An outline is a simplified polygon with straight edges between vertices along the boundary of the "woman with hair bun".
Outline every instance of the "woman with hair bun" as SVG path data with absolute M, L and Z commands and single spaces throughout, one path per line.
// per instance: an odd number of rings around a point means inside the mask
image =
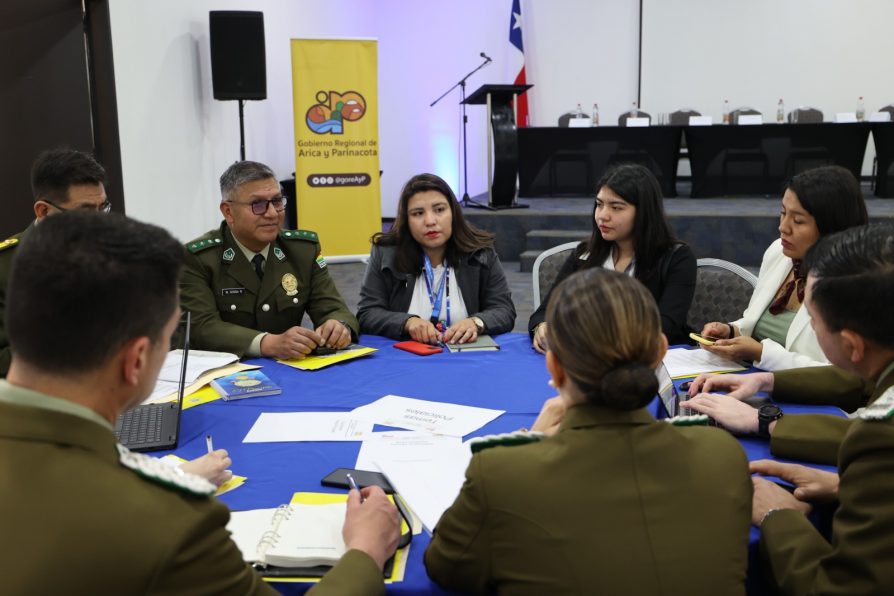
M 559 395 L 546 403 L 530 434 L 513 438 L 511 446 L 491 440 L 473 454 L 460 495 L 440 519 L 424 558 L 429 576 L 444 588 L 476 593 L 519 594 L 669 594 L 706 595 L 744 594 L 752 489 L 746 458 L 738 442 L 719 429 L 692 425 L 693 418 L 657 422 L 644 407 L 658 392 L 655 371 L 667 348 L 656 303 L 648 289 L 630 276 L 600 268 L 592 268 L 573 274 L 554 289 L 546 313 L 548 341 L 546 364 Z

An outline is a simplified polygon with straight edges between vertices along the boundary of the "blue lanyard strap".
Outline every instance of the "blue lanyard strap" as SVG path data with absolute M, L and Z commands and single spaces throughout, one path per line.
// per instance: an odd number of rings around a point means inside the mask
M 432 310 L 430 321 L 441 331 L 445 330 L 444 323 L 448 328 L 451 324 L 450 320 L 449 267 L 448 263 L 444 261 L 445 271 L 441 278 L 437 291 L 433 291 L 434 281 L 434 271 L 430 260 L 428 256 L 424 255 L 423 265 L 424 267 L 424 277 Z M 446 293 L 446 322 L 440 319 L 442 303 Z

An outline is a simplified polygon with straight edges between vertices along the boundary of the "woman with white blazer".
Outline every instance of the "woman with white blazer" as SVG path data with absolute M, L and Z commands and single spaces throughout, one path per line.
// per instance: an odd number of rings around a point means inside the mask
M 807 272 L 801 270 L 803 259 L 809 248 L 822 236 L 868 223 L 868 215 L 859 184 L 851 172 L 839 166 L 824 166 L 795 175 L 786 187 L 782 201 L 779 229 L 780 238 L 772 243 L 764 255 L 756 286 L 748 306 L 739 320 L 728 323 L 712 322 L 704 326 L 701 335 L 720 339 L 705 349 L 730 359 L 752 361 L 755 367 L 772 371 L 828 364 L 813 331 L 810 317 L 803 303 Z

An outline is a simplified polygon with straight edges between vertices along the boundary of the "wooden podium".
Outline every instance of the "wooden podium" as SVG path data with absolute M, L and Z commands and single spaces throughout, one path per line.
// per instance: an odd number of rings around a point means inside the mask
M 465 99 L 463 103 L 471 105 L 485 104 L 487 108 L 487 116 L 490 123 L 488 130 L 488 204 L 491 209 L 527 208 L 516 203 L 518 170 L 518 144 L 516 123 L 517 97 L 534 85 L 491 84 L 482 86 Z

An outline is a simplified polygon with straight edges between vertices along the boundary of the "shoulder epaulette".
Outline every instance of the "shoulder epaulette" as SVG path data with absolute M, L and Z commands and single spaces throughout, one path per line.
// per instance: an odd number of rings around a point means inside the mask
M 279 236 L 285 240 L 303 240 L 318 243 L 319 239 L 317 233 L 309 230 L 281 230 Z
M 708 416 L 703 414 L 694 414 L 692 415 L 683 415 L 662 419 L 666 422 L 674 426 L 707 426 L 710 420 Z
M 148 481 L 185 493 L 197 496 L 210 496 L 215 492 L 217 487 L 201 476 L 185 472 L 178 467 L 172 467 L 164 463 L 160 459 L 131 451 L 122 445 L 118 444 L 119 458 L 120 463 Z
M 186 247 L 189 252 L 194 254 L 215 246 L 221 245 L 222 241 L 220 237 L 210 236 L 210 237 L 199 239 L 186 244 Z
M 508 433 L 489 435 L 474 438 L 469 441 L 470 450 L 473 454 L 486 449 L 498 446 L 513 446 L 537 442 L 545 438 L 543 432 L 518 430 Z
M 0 251 L 2 251 L 12 247 L 18 244 L 20 240 L 16 237 L 12 237 L 0 242 Z
M 891 419 L 894 414 L 894 387 L 890 387 L 870 405 L 862 409 L 858 415 L 859 419 L 870 421 L 881 421 Z

